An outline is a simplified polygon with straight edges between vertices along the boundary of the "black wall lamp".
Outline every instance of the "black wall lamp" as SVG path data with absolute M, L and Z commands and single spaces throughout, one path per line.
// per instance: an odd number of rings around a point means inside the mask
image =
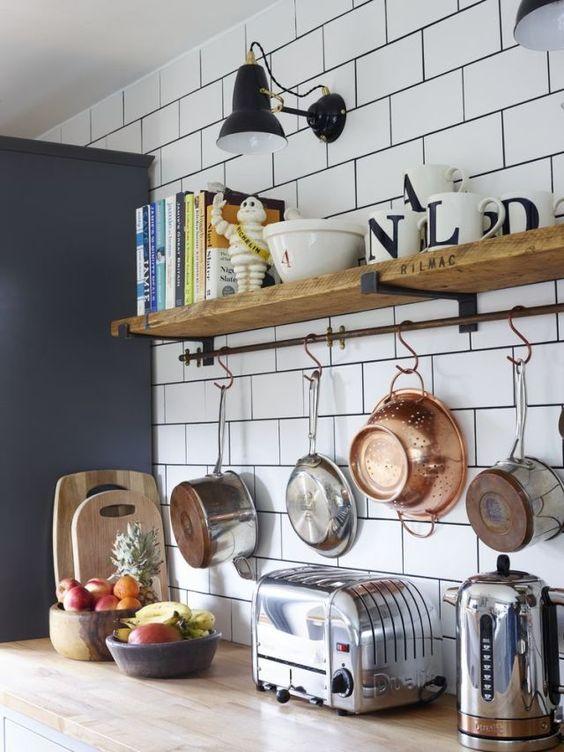
M 262 46 L 257 42 L 252 42 L 247 54 L 246 63 L 239 68 L 234 85 L 232 113 L 224 121 L 217 140 L 217 146 L 230 153 L 257 154 L 277 151 L 286 146 L 287 140 L 282 126 L 275 113 L 284 112 L 305 117 L 309 125 L 320 140 L 329 143 L 335 141 L 342 133 L 346 120 L 346 105 L 340 94 L 330 93 L 326 86 L 318 85 L 303 93 L 299 93 L 283 86 L 274 78 Z M 287 107 L 281 94 L 272 92 L 268 84 L 266 73 L 262 66 L 257 63 L 253 50 L 254 46 L 259 47 L 272 82 L 283 92 L 287 92 L 301 98 L 307 96 L 317 89 L 322 90 L 322 96 L 306 110 Z M 277 100 L 276 106 L 271 107 L 271 99 Z
M 564 0 L 522 0 L 517 13 L 514 35 L 517 42 L 527 48 L 542 51 L 564 49 Z

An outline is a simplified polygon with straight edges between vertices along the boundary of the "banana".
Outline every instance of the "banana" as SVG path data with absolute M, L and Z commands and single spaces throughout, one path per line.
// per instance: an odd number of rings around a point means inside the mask
M 132 630 L 126 626 L 125 628 L 121 628 L 114 630 L 113 636 L 118 640 L 122 642 L 127 643 L 129 638 L 129 636 Z
M 188 621 L 188 627 L 206 631 L 213 630 L 215 625 L 215 617 L 210 611 L 193 609 L 191 618 Z
M 138 610 L 133 620 L 137 622 L 137 625 L 148 623 L 170 623 L 174 624 L 180 618 L 189 621 L 192 614 L 191 608 L 181 602 L 159 602 L 148 605 Z

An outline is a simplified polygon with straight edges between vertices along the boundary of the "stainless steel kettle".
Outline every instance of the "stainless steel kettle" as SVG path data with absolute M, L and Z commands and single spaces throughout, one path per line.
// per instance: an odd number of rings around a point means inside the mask
M 499 555 L 497 562 L 497 571 L 471 577 L 459 588 L 449 588 L 442 598 L 457 608 L 457 686 L 459 742 L 468 748 L 485 751 L 508 750 L 512 752 L 546 750 L 558 745 L 560 741 L 560 717 L 558 706 L 564 687 L 560 685 L 556 607 L 564 604 L 564 590 L 549 588 L 539 577 L 510 569 L 509 556 Z

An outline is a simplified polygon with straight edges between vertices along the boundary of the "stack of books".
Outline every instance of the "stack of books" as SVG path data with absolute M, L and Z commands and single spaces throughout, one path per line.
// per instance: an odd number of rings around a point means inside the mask
M 197 193 L 181 192 L 136 209 L 137 314 L 141 315 L 237 293 L 235 274 L 228 253 L 228 240 L 216 232 L 211 222 L 214 192 L 205 190 Z M 222 211 L 223 218 L 229 223 L 237 224 L 237 211 L 247 195 L 228 190 L 224 194 L 227 202 Z M 282 221 L 284 213 L 284 202 L 277 199 L 261 198 L 267 217 L 265 224 Z

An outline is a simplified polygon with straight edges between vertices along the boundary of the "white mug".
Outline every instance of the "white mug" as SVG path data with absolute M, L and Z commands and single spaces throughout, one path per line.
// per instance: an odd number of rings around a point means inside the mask
M 469 179 L 467 173 L 460 168 L 443 165 L 421 165 L 406 171 L 404 178 L 404 203 L 410 206 L 413 211 L 424 212 L 428 205 L 429 197 L 435 194 L 455 191 L 454 177 L 458 172 L 461 178 L 461 184 L 456 188 L 458 192 L 468 191 Z
M 503 234 L 508 234 L 527 231 L 533 229 L 551 226 L 556 223 L 555 216 L 559 207 L 564 201 L 564 196 L 555 198 L 553 194 L 547 191 L 514 191 L 501 196 L 506 211 L 506 215 L 503 227 Z
M 406 208 L 402 210 L 379 210 L 370 215 L 369 224 L 371 235 L 371 242 L 367 244 L 366 259 L 367 264 L 387 260 L 401 258 L 417 254 L 421 249 L 421 231 L 419 227 L 419 222 L 421 215 Z
M 432 195 L 429 199 L 427 214 L 419 220 L 420 227 L 427 225 L 427 250 L 448 247 L 481 240 L 493 236 L 503 224 L 505 217 L 505 209 L 500 199 L 492 197 L 484 197 L 475 193 L 456 193 L 449 192 Z M 492 204 L 497 208 L 497 220 L 492 223 L 488 231 L 484 232 L 484 224 L 487 207 Z

